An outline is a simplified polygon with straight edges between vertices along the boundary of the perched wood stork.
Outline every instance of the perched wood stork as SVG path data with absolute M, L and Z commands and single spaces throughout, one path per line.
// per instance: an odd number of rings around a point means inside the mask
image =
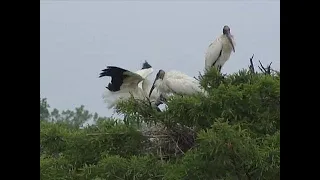
M 227 25 L 223 27 L 223 34 L 216 39 L 215 41 L 210 44 L 206 52 L 205 57 L 205 69 L 209 69 L 213 66 L 217 68 L 220 72 L 222 67 L 225 63 L 230 57 L 232 51 L 235 52 L 235 41 L 233 36 L 231 35 L 229 25 L 228 27 Z
M 153 92 L 154 88 L 157 88 L 162 94 L 169 95 L 170 93 L 174 94 L 185 95 L 190 95 L 198 93 L 203 93 L 207 96 L 207 92 L 203 90 L 200 86 L 199 81 L 181 72 L 177 71 L 172 71 L 166 72 L 163 70 L 159 70 L 157 74 L 151 89 L 149 93 L 149 97 Z
M 151 88 L 151 82 L 147 78 L 153 71 L 152 66 L 145 60 L 141 69 L 135 72 L 130 71 L 119 67 L 113 66 L 107 66 L 107 68 L 102 70 L 99 77 L 110 76 L 111 78 L 111 83 L 108 84 L 107 89 L 103 96 L 105 103 L 107 103 L 109 109 L 115 106 L 119 101 L 127 99 L 131 97 L 131 95 L 136 99 L 145 100 L 149 99 L 152 105 L 155 106 L 162 104 L 161 100 L 162 100 L 163 96 L 158 92 L 154 92 L 148 99 L 148 93 Z

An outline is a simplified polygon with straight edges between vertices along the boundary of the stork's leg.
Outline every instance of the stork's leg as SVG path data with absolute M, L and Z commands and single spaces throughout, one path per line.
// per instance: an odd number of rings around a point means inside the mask
M 156 110 L 159 112 L 162 112 L 158 106 L 156 106 Z
M 123 120 L 126 125 L 130 124 L 128 123 L 128 119 L 127 115 L 124 115 L 124 119 Z
M 221 72 L 222 66 L 220 65 L 218 65 L 218 70 L 220 74 Z

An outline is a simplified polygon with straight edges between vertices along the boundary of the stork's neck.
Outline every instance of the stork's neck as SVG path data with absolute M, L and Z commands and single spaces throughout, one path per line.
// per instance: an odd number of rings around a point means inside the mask
M 232 51 L 232 46 L 227 36 L 228 35 L 224 35 L 221 37 L 222 43 L 224 48 L 231 49 Z M 233 41 L 233 37 L 231 34 L 230 36 L 232 41 L 235 42 Z
M 144 81 L 142 83 L 142 89 L 146 94 L 146 96 L 149 92 L 151 88 L 151 84 L 148 79 L 144 79 Z

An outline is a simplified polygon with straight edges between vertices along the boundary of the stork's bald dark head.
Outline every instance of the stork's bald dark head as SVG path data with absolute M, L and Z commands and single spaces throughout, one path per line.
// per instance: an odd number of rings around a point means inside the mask
M 230 30 L 229 26 L 225 25 L 223 28 L 223 34 L 226 34 L 224 35 L 229 34 L 230 34 Z
M 165 71 L 161 70 L 160 69 L 156 76 L 156 79 L 163 79 L 165 74 Z
M 145 61 L 142 66 L 142 69 L 148 69 L 153 67 L 146 61 Z
M 225 25 L 223 28 L 223 33 L 228 39 L 232 47 L 233 52 L 235 52 L 235 48 L 233 43 L 232 36 L 230 32 L 230 30 L 229 26 Z
M 153 89 L 154 91 L 156 81 L 159 79 L 163 80 L 163 79 L 165 75 L 165 71 L 161 70 L 159 70 L 154 81 L 149 93 L 149 98 L 151 96 Z

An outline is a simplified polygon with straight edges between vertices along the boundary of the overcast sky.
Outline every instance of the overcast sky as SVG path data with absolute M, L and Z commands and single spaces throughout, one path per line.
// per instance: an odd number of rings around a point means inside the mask
M 198 75 L 198 71 L 203 71 L 204 65 L 204 54 L 209 44 L 222 33 L 223 25 L 229 25 L 236 40 L 236 53 L 232 55 L 221 71 L 225 73 L 232 73 L 248 66 L 250 58 L 254 52 L 256 61 L 260 60 L 265 64 L 273 62 L 273 68 L 280 69 L 280 2 L 275 0 L 263 1 L 227 1 L 221 2 L 215 1 L 211 2 L 205 1 L 200 2 L 194 1 L 179 2 L 169 1 L 162 2 L 158 1 L 151 2 L 141 1 L 132 2 L 118 1 L 83 1 L 74 2 L 60 1 L 40 1 L 40 89 L 41 97 L 46 97 L 50 105 L 60 110 L 73 109 L 83 104 L 89 110 L 103 116 L 110 116 L 113 111 L 107 109 L 102 99 L 103 92 L 111 78 L 98 78 L 100 71 L 108 65 L 115 65 L 129 70 L 136 71 L 141 68 L 141 64 L 146 60 L 153 66 L 155 71 L 152 76 L 152 81 L 158 69 L 169 70 L 176 69 L 193 77 Z

